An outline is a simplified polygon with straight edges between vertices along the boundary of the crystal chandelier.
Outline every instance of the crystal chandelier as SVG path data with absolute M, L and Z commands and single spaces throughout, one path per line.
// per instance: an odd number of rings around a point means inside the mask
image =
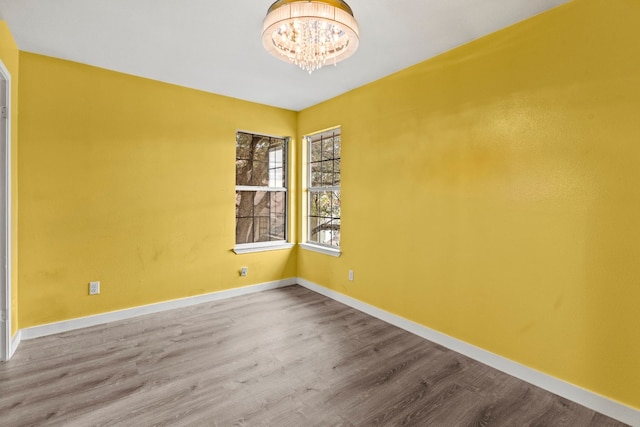
M 270 6 L 263 23 L 262 41 L 266 50 L 273 55 L 283 60 L 291 62 L 310 73 L 315 70 L 319 69 L 328 62 L 335 64 L 351 56 L 357 48 L 359 43 L 359 33 L 358 26 L 351 9 L 343 0 L 278 0 Z

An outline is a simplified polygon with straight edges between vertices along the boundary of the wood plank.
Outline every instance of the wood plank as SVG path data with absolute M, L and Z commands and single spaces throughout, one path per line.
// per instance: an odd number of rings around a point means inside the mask
M 23 342 L 13 359 L 0 365 L 0 426 L 33 426 L 367 426 L 371 425 L 390 426 L 599 426 L 616 427 L 625 425 L 397 328 L 297 285 L 64 333 Z

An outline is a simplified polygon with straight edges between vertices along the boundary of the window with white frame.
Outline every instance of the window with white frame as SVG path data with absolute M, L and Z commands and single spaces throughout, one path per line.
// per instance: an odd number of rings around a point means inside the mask
M 307 136 L 308 152 L 308 162 L 307 166 L 308 178 L 307 243 L 324 246 L 334 249 L 340 249 L 341 203 L 340 185 L 341 181 L 341 136 L 340 127 L 331 130 Z
M 261 135 L 238 131 L 236 135 L 236 247 L 265 245 L 271 242 L 286 242 L 287 235 L 287 138 Z

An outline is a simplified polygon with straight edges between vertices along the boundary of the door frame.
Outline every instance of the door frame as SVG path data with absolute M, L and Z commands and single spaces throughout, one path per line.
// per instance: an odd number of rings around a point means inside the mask
M 11 323 L 12 317 L 11 276 L 11 76 L 4 64 L 0 59 L 0 106 L 4 109 L 1 113 L 0 120 L 0 161 L 2 165 L 0 176 L 0 259 L 5 268 L 0 268 L 0 360 L 4 361 L 9 360 L 15 350 L 12 346 L 12 327 Z

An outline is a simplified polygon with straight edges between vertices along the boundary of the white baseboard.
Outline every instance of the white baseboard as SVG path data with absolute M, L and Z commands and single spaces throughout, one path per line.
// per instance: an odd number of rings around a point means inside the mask
M 27 340 L 54 334 L 107 323 L 178 308 L 254 293 L 293 285 L 297 282 L 295 278 L 286 279 L 216 292 L 142 306 L 62 321 L 22 329 L 17 333 L 19 343 L 20 339 Z M 14 352 L 17 345 L 12 347 Z
M 21 332 L 19 329 L 17 332 L 11 340 L 9 348 L 9 353 L 7 356 L 7 360 L 8 360 L 13 356 L 21 341 Z
M 638 410 L 561 380 L 487 351 L 419 324 L 348 296 L 298 277 L 297 283 L 308 289 L 356 309 L 423 338 L 443 346 L 503 372 L 610 417 L 635 427 L 640 427 L 640 410 Z
M 414 322 L 330 289 L 301 278 L 287 279 L 158 303 L 37 326 L 19 330 L 12 340 L 10 350 L 12 356 L 21 341 L 87 327 L 183 307 L 284 287 L 296 284 L 356 309 L 416 335 L 445 347 L 520 379 L 634 427 L 640 427 L 640 411 L 610 399 L 530 368 Z

